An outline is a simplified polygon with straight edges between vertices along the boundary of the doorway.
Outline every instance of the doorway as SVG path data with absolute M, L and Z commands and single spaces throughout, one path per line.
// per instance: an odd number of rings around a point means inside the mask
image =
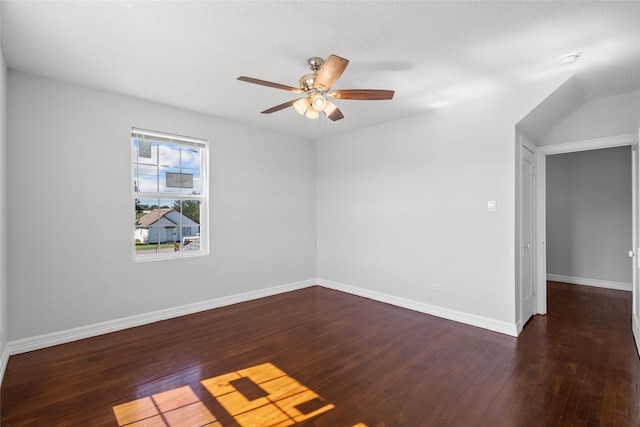
M 537 293 L 536 308 L 538 314 L 547 314 L 547 294 L 546 290 L 547 270 L 547 225 L 546 210 L 547 196 L 546 191 L 547 169 L 547 156 L 556 154 L 573 153 L 584 151 L 627 146 L 633 146 L 637 144 L 637 136 L 633 134 L 625 135 L 549 146 L 537 147 L 537 175 L 538 179 L 536 203 L 536 231 L 537 235 L 535 249 L 537 270 L 536 275 Z M 632 289 L 634 301 L 636 299 L 638 290 L 637 279 L 634 273 Z M 637 165 L 636 156 L 633 155 L 632 177 L 637 178 Z M 632 205 L 635 206 L 637 202 L 637 190 L 634 183 L 632 194 Z M 634 209 L 634 222 L 638 219 Z M 638 314 L 634 308 L 634 317 Z
M 632 246 L 632 167 L 630 146 L 618 147 L 550 155 L 546 158 L 546 252 L 547 280 L 558 282 L 627 291 L 632 291 L 632 271 L 628 253 Z

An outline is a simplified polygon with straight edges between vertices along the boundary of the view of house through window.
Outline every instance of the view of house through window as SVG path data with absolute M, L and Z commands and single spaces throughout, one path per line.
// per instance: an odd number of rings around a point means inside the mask
M 140 260 L 204 254 L 206 250 L 206 201 L 205 176 L 207 153 L 207 142 L 203 140 L 137 129 L 132 129 L 132 167 L 134 210 L 135 215 L 134 238 L 135 258 Z

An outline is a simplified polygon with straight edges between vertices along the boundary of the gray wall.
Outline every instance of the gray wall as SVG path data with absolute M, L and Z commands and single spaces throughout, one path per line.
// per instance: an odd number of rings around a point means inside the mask
M 546 166 L 547 192 L 547 274 L 624 283 L 632 283 L 631 261 L 627 254 L 632 247 L 631 147 L 622 147 L 547 156 Z
M 0 237 L 0 269 L 0 354 L 3 354 L 7 343 L 8 318 L 7 303 L 7 242 L 6 238 L 7 232 L 7 211 L 6 207 L 7 197 L 7 117 L 6 109 L 7 89 L 7 71 L 3 53 L 0 49 Z
M 11 341 L 272 287 L 316 278 L 316 167 L 315 141 L 266 131 L 191 112 L 11 71 L 8 75 L 8 183 L 8 249 L 9 317 Z M 209 181 L 210 189 L 210 256 L 140 263 L 132 261 L 131 126 L 209 139 L 210 146 Z
M 531 86 L 495 93 L 480 100 L 469 102 L 348 134 L 318 141 L 318 277 L 337 283 L 402 298 L 427 307 L 437 307 L 465 317 L 489 319 L 497 325 L 508 325 L 515 331 L 516 316 L 515 299 L 515 172 L 516 150 L 514 125 L 560 84 L 555 81 L 553 86 Z M 491 200 L 497 201 L 497 213 L 487 213 L 487 203 Z M 442 284 L 440 292 L 432 289 L 431 283 Z
M 586 102 L 556 125 L 547 131 L 542 139 L 535 141 L 538 146 L 543 146 L 627 134 L 636 134 L 640 125 L 640 90 L 627 93 Z

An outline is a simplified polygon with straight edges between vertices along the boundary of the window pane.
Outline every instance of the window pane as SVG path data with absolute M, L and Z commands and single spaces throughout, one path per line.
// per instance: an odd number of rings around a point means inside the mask
M 202 191 L 201 162 L 202 152 L 201 147 L 183 146 L 177 144 L 143 139 L 133 138 L 134 154 L 134 185 L 135 191 L 151 193 L 151 192 L 201 195 Z
M 201 202 L 198 200 L 183 200 L 179 202 L 181 217 L 181 221 L 180 240 L 182 244 L 181 250 L 196 251 L 200 251 L 200 212 Z
M 158 143 L 155 142 L 133 138 L 134 158 L 134 183 L 135 191 L 146 192 L 158 192 L 159 187 L 158 172 Z
M 151 199 L 136 199 L 135 208 L 135 244 L 136 254 L 165 253 L 178 252 L 184 250 L 200 250 L 199 242 L 200 224 L 200 210 L 201 202 L 197 200 Z

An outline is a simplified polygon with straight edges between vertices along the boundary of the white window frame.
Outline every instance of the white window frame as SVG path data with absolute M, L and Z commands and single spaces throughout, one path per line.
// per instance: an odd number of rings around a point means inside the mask
M 209 145 L 207 139 L 196 138 L 162 132 L 148 130 L 132 127 L 130 140 L 131 156 L 131 211 L 135 212 L 136 204 L 136 199 L 181 200 L 200 200 L 200 251 L 192 251 L 163 252 L 148 254 L 138 254 L 135 247 L 135 218 L 133 225 L 131 245 L 132 257 L 135 262 L 151 261 L 205 256 L 209 254 L 208 173 Z M 201 177 L 201 195 L 152 192 L 140 192 L 136 184 L 136 160 L 133 139 L 140 138 L 149 139 L 164 143 L 170 143 L 185 146 L 195 146 L 201 149 L 200 169 Z

